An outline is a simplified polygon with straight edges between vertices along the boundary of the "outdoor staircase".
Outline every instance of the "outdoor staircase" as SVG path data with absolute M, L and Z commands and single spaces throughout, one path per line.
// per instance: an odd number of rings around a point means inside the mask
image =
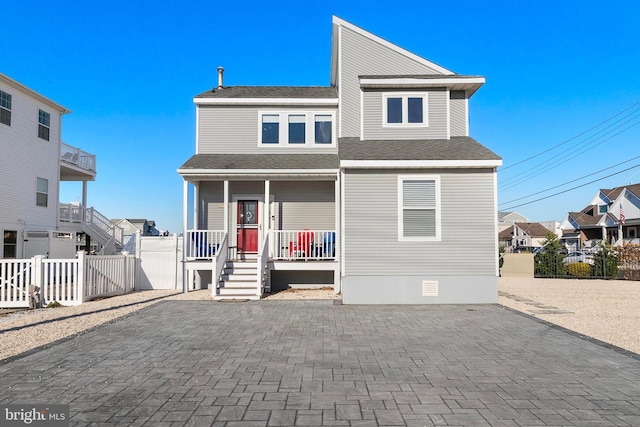
M 218 283 L 214 299 L 218 301 L 223 300 L 259 300 L 261 296 L 258 294 L 257 287 L 258 264 L 256 255 L 247 255 L 239 260 L 228 260 L 225 265 L 223 272 Z

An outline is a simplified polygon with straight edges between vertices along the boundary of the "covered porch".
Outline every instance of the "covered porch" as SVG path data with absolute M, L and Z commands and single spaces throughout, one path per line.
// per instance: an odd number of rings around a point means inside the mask
M 251 176 L 201 177 L 197 180 L 184 180 L 184 213 L 185 221 L 184 244 L 185 290 L 211 287 L 214 299 L 224 299 L 225 294 L 258 299 L 268 292 L 296 285 L 319 286 L 333 286 L 335 293 L 340 293 L 340 202 L 340 176 L 336 171 L 322 173 Z M 188 228 L 189 206 L 189 195 L 193 204 L 192 226 Z

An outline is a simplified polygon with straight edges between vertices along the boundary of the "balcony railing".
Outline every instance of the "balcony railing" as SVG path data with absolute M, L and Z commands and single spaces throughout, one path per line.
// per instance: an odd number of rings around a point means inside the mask
M 61 148 L 60 159 L 65 162 L 71 164 L 88 171 L 96 172 L 96 156 L 92 154 L 83 151 L 76 147 L 74 147 L 65 143 L 61 143 Z

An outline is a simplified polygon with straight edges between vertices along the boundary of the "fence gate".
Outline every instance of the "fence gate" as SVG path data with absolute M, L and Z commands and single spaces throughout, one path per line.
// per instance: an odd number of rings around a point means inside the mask
M 137 247 L 137 252 L 140 260 L 139 269 L 138 285 L 140 290 L 157 289 L 182 289 L 182 237 L 175 235 L 164 237 L 151 236 L 139 237 L 139 244 Z

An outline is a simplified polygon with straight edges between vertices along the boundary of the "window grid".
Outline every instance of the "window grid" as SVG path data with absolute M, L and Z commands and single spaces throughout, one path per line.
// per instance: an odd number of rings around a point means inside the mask
M 0 90 L 0 122 L 6 125 L 11 126 L 11 116 L 12 100 L 12 96 L 5 92 Z
M 37 177 L 36 200 L 36 206 L 48 207 L 48 179 L 39 177 Z
M 38 133 L 38 137 L 44 139 L 48 141 L 50 140 L 50 114 L 42 110 L 39 110 L 39 118 Z

